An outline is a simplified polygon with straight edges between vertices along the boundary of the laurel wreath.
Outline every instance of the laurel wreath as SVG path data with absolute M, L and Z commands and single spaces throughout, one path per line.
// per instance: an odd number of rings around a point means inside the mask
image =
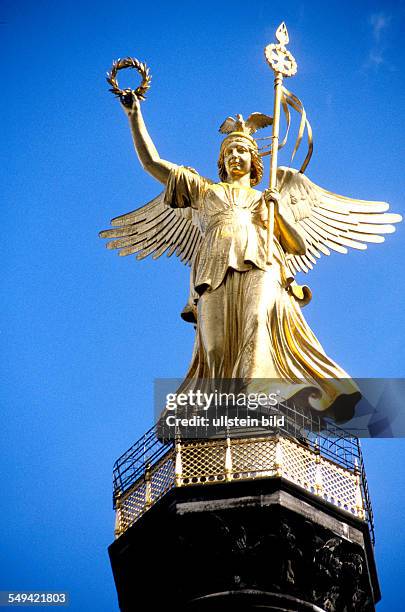
M 111 71 L 107 73 L 106 80 L 112 86 L 109 90 L 116 96 L 120 98 L 123 103 L 130 106 L 132 102 L 132 97 L 135 96 L 141 100 L 145 100 L 145 95 L 150 86 L 152 77 L 149 69 L 146 64 L 134 58 L 128 57 L 127 58 L 115 60 L 112 65 Z M 142 78 L 141 84 L 134 90 L 130 88 L 122 89 L 119 86 L 117 79 L 118 71 L 127 68 L 133 68 L 138 71 Z

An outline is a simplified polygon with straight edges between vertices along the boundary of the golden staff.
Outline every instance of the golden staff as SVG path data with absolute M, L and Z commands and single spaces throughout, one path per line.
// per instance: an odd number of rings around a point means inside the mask
M 275 76 L 274 81 L 274 99 L 271 152 L 270 171 L 270 178 L 269 189 L 275 189 L 277 182 L 277 162 L 279 143 L 280 113 L 283 89 L 283 77 L 293 76 L 297 71 L 297 65 L 295 60 L 291 53 L 286 49 L 289 39 L 287 28 L 283 21 L 276 31 L 277 44 L 270 44 L 265 47 L 265 57 Z M 268 206 L 267 245 L 267 263 L 272 264 L 273 239 L 274 227 L 274 202 L 270 200 Z

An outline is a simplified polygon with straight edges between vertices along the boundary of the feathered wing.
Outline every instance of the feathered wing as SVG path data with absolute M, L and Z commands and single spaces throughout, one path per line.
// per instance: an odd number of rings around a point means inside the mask
M 238 131 L 247 129 L 248 133 L 252 134 L 261 129 L 272 125 L 274 119 L 270 116 L 259 112 L 253 112 L 248 118 L 245 123 L 241 114 L 236 115 L 236 119 L 230 116 L 226 118 L 219 128 L 219 132 L 226 134 L 232 133 L 234 131 Z
M 179 209 L 170 208 L 164 202 L 164 191 L 153 200 L 144 206 L 129 213 L 117 217 L 111 220 L 111 224 L 115 228 L 102 231 L 99 234 L 101 238 L 115 238 L 106 244 L 108 249 L 119 249 L 119 256 L 137 254 L 137 259 L 140 260 L 150 255 L 155 259 L 159 258 L 165 251 L 170 257 L 174 252 L 183 263 L 190 265 L 194 255 L 201 243 L 201 233 L 198 226 L 196 214 L 191 208 Z
M 367 249 L 367 243 L 379 243 L 384 242 L 384 234 L 392 233 L 396 230 L 392 224 L 401 221 L 402 217 L 398 214 L 386 213 L 390 206 L 384 202 L 359 200 L 338 195 L 328 191 L 318 186 L 301 173 L 294 169 L 279 167 L 277 173 L 277 182 L 278 188 L 281 193 L 281 203 L 289 206 L 306 240 L 307 246 L 307 254 L 302 256 L 294 255 L 288 255 L 288 264 L 293 275 L 299 271 L 307 272 L 315 265 L 321 254 L 330 255 L 331 250 L 346 254 L 349 248 L 363 250 Z
M 221 125 L 219 129 L 219 132 L 226 134 L 231 133 L 231 132 L 236 130 L 236 121 L 233 117 L 229 116 L 224 121 Z
M 269 126 L 273 124 L 273 117 L 259 112 L 255 112 L 250 115 L 246 121 L 246 125 L 250 130 L 251 135 L 260 129 L 261 129 Z

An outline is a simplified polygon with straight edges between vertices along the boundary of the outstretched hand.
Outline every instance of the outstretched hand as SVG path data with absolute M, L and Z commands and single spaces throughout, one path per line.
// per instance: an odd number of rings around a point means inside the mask
M 121 106 L 125 113 L 129 118 L 140 110 L 140 101 L 136 95 L 130 91 L 124 93 L 120 98 L 120 102 Z

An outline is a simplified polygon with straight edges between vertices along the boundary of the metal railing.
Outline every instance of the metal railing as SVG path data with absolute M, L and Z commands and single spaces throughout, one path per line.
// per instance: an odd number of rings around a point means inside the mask
M 172 488 L 179 487 L 274 477 L 280 477 L 301 487 L 307 491 L 368 523 L 371 537 L 374 544 L 373 515 L 359 440 L 332 423 L 316 421 L 309 423 L 307 418 L 285 405 L 285 410 L 288 415 L 287 426 L 280 429 L 279 434 L 237 437 L 229 436 L 213 439 L 184 440 L 179 437 L 174 441 L 163 441 L 157 437 L 157 428 L 153 427 L 116 461 L 114 468 L 114 507 L 116 511 L 116 537 L 120 535 Z

